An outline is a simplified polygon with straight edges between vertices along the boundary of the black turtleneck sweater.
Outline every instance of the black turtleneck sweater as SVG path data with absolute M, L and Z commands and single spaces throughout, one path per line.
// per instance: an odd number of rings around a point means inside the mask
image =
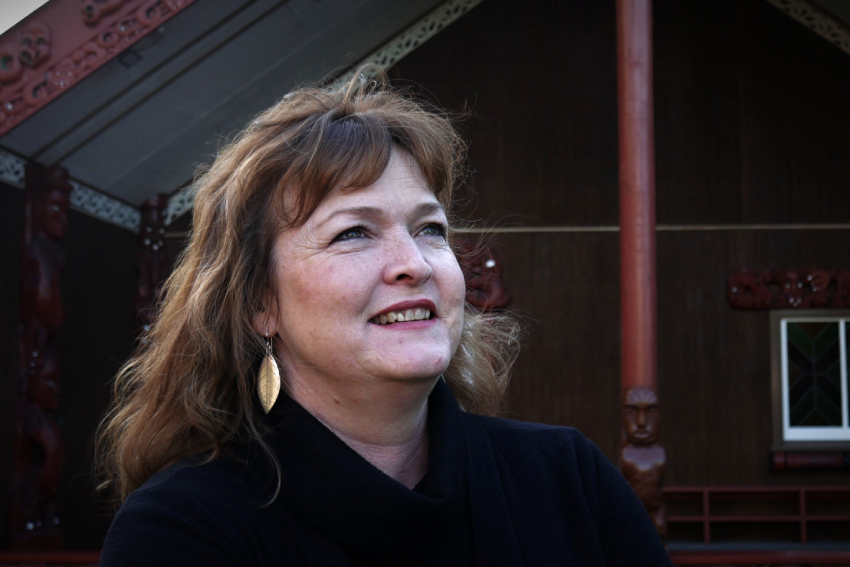
M 268 504 L 278 482 L 263 453 L 249 450 L 205 464 L 190 458 L 155 475 L 125 500 L 108 532 L 100 566 L 168 566 L 193 567 L 238 566 L 332 567 L 341 566 L 539 567 L 550 566 L 670 566 L 669 559 L 647 514 L 621 475 L 592 443 L 574 429 L 531 424 L 462 413 L 447 386 L 440 380 L 429 398 L 429 472 L 414 490 L 407 489 L 366 461 L 290 398 L 282 395 L 266 419 L 271 431 L 267 439 L 280 464 L 281 479 L 278 497 Z

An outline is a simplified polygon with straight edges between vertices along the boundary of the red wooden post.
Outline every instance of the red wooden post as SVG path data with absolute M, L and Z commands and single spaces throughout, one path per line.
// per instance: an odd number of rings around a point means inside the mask
M 621 379 L 623 430 L 620 458 L 622 472 L 640 498 L 662 538 L 666 538 L 667 531 L 665 507 L 661 486 L 666 466 L 666 452 L 658 441 L 660 423 L 659 404 L 656 388 L 657 356 L 656 303 L 655 176 L 652 53 L 652 0 L 617 0 L 617 61 L 618 83 L 621 294 Z
M 651 0 L 617 0 L 617 41 L 618 81 L 620 221 L 622 361 L 621 366 L 623 390 L 635 386 L 656 387 L 656 277 L 655 208 L 655 166 L 654 143 Z

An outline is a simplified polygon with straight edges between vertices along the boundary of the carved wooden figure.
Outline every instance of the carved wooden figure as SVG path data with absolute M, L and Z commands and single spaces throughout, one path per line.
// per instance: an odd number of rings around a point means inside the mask
M 164 247 L 165 233 L 165 209 L 168 203 L 169 195 L 162 194 L 145 202 L 141 209 L 141 222 L 136 259 L 137 263 L 137 282 L 135 298 L 135 306 L 139 324 L 139 331 L 142 335 L 149 330 L 153 319 L 156 302 L 161 299 L 160 295 L 163 284 L 168 275 L 168 269 Z
M 495 309 L 502 309 L 508 306 L 510 298 L 502 279 L 502 264 L 490 248 L 484 245 L 462 242 L 455 245 L 459 262 L 465 278 L 466 288 L 466 302 L 482 310 Z
M 843 308 L 850 307 L 850 270 L 804 269 L 806 270 L 770 270 L 758 271 L 744 270 L 730 276 L 727 282 L 727 293 L 730 304 L 734 307 L 743 309 L 814 308 Z
M 62 541 L 58 510 L 58 486 L 64 459 L 64 445 L 57 412 L 61 393 L 61 365 L 57 353 L 56 336 L 64 321 L 65 314 L 59 280 L 65 261 L 65 254 L 59 242 L 65 235 L 71 188 L 67 180 L 67 171 L 60 168 L 46 170 L 27 165 L 26 177 L 25 233 L 22 254 L 19 336 L 19 361 L 13 455 L 10 521 L 10 546 L 18 548 L 59 548 Z
M 658 398 L 654 389 L 640 386 L 629 388 L 624 392 L 622 411 L 623 415 L 624 437 L 620 452 L 622 472 L 644 505 L 663 540 L 667 532 L 664 504 L 661 487 L 666 466 L 666 454 L 664 449 L 658 442 L 660 420 Z

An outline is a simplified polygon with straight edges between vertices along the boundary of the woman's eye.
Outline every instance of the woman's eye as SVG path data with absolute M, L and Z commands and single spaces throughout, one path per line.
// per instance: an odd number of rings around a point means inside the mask
M 365 235 L 365 229 L 362 227 L 355 227 L 346 230 L 342 232 L 334 238 L 333 242 L 344 241 L 346 240 L 363 238 Z
M 433 223 L 428 225 L 423 229 L 422 234 L 429 235 L 445 237 L 446 230 L 444 226 L 436 223 Z

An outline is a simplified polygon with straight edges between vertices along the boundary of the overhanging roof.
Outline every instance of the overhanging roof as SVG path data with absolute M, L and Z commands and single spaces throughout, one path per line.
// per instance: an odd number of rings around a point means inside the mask
M 317 81 L 334 72 L 340 72 L 362 60 L 442 4 L 443 0 L 210 0 L 199 0 L 0 138 L 0 146 L 36 163 L 65 166 L 75 180 L 136 206 L 160 192 L 170 193 L 189 181 L 198 165 L 210 161 L 220 139 L 238 131 L 250 118 L 271 105 L 299 83 Z M 473 5 L 478 2 L 453 2 Z

